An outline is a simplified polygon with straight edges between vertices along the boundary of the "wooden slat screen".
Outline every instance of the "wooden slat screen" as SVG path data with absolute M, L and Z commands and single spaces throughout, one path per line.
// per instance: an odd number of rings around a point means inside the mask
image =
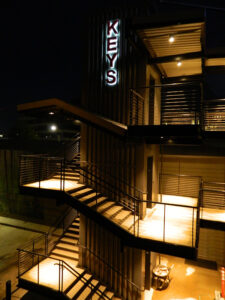
M 198 198 L 199 195 L 200 183 L 201 178 L 196 176 L 186 176 L 170 174 L 160 174 L 160 193 L 163 194 L 181 196 L 191 197 Z
M 200 106 L 201 98 L 201 89 L 199 84 L 185 84 L 187 85 L 181 84 L 174 84 L 170 85 L 161 85 L 161 125 L 182 125 L 180 124 L 188 125 L 193 125 L 200 124 L 200 112 L 201 104 Z
M 211 182 L 204 182 L 203 185 L 202 197 L 202 201 L 201 206 L 205 208 L 223 209 L 224 211 L 225 207 L 225 183 Z

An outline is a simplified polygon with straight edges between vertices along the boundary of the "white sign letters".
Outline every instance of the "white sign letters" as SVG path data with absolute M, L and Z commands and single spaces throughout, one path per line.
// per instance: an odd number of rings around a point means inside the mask
M 117 84 L 118 84 L 119 79 L 117 66 L 117 62 L 119 55 L 119 40 L 120 34 L 119 27 L 120 23 L 119 19 L 115 19 L 117 20 L 112 20 L 107 22 L 106 27 L 106 44 L 105 53 L 107 69 L 105 75 L 105 79 L 106 85 L 113 86 Z

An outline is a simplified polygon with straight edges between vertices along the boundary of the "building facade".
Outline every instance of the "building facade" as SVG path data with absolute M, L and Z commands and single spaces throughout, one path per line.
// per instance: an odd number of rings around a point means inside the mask
M 208 72 L 221 71 L 225 65 L 225 58 L 220 56 L 210 57 L 207 53 L 206 43 L 205 18 L 203 12 L 176 14 L 148 14 L 148 9 L 116 8 L 90 16 L 85 39 L 85 69 L 83 81 L 82 107 L 77 107 L 56 99 L 43 101 L 36 104 L 18 106 L 20 111 L 58 107 L 76 116 L 81 122 L 80 158 L 79 163 L 79 186 L 64 195 L 64 201 L 80 212 L 80 236 L 79 265 L 87 268 L 99 278 L 107 282 L 117 296 L 126 299 L 142 299 L 144 291 L 154 287 L 153 269 L 160 261 L 161 255 L 169 255 L 199 261 L 215 262 L 219 268 L 225 265 L 225 188 L 224 99 L 212 99 L 208 97 L 205 78 Z M 20 184 L 23 192 L 28 188 L 27 182 Z M 60 180 L 65 182 L 68 178 L 61 176 Z M 110 266 L 110 272 L 105 266 Z M 63 184 L 63 191 L 67 190 Z

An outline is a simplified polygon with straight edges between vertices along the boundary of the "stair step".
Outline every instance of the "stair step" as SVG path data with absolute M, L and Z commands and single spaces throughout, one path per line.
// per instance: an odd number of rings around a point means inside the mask
M 79 280 L 75 286 L 70 289 L 70 290 L 67 294 L 68 297 L 72 299 L 75 298 L 76 300 L 76 297 L 80 292 L 86 285 L 86 283 L 83 279 L 83 281 Z M 90 280 L 92 276 L 92 275 L 86 273 L 83 277 L 87 280 Z
M 55 255 L 62 258 L 67 258 L 72 260 L 76 260 L 76 262 L 79 258 L 79 254 L 75 252 L 73 252 L 66 250 L 59 249 L 55 248 L 51 253 L 51 255 Z
M 70 226 L 67 230 L 66 232 L 69 233 L 78 234 L 79 236 L 79 228 L 77 228 Z
M 84 194 L 84 193 L 92 191 L 92 189 L 90 188 L 85 188 L 83 189 L 82 189 L 78 191 L 71 193 L 71 196 L 74 197 Z
M 77 229 L 79 232 L 80 225 L 79 227 L 79 223 L 77 223 L 73 222 L 70 226 L 69 228 Z
M 103 213 L 103 214 L 107 216 L 112 217 L 124 209 L 123 208 L 122 206 L 118 206 L 116 205 L 111 207 L 107 210 Z
M 100 212 L 104 211 L 106 209 L 115 204 L 115 202 L 110 201 L 106 201 L 108 202 L 104 203 L 98 207 L 97 206 L 97 211 Z
M 75 233 L 66 232 L 64 235 L 64 237 L 74 238 L 72 239 L 76 240 L 79 240 L 79 234 Z
M 93 290 L 93 293 L 99 282 L 98 280 L 94 279 L 92 279 L 91 282 L 91 284 L 94 286 L 90 287 L 92 286 L 87 286 L 77 299 L 80 300 L 87 299 L 92 293 Z
M 106 291 L 105 294 L 106 294 L 108 298 L 112 299 L 114 295 L 114 293 L 110 291 Z
M 85 196 L 79 197 L 79 201 L 83 201 L 82 202 L 87 200 L 91 200 L 90 199 L 95 197 L 101 193 L 94 193 L 96 192 L 89 194 Z
M 107 197 L 99 197 L 97 200 L 97 205 L 101 203 L 102 203 L 102 202 L 107 200 Z M 96 205 L 96 199 L 94 199 L 94 200 L 90 202 L 87 204 L 89 207 L 94 207 L 92 206 Z
M 120 224 L 124 222 L 131 214 L 131 212 L 127 210 L 124 209 L 118 213 L 115 217 L 114 220 Z
M 76 244 L 77 241 L 79 241 L 79 239 L 75 239 L 71 237 L 65 237 L 65 236 L 61 238 L 60 241 L 61 242 L 67 244 L 73 245 Z
M 55 175 L 51 178 L 58 179 L 64 178 L 66 180 L 77 181 L 81 178 L 77 177 L 73 177 L 69 176 L 66 175 L 62 177 L 59 175 Z
M 127 230 L 133 229 L 134 221 L 134 216 L 132 215 L 131 215 L 120 225 L 123 227 Z M 137 215 L 136 217 L 135 215 L 135 223 L 138 219 Z
M 78 252 L 79 250 L 79 246 L 68 244 L 62 242 L 58 242 L 60 243 L 57 243 L 56 248 L 58 249 L 62 249 L 62 250 L 64 249 L 68 251 L 74 252 Z
M 101 299 L 99 298 L 103 299 L 102 295 L 101 297 L 102 293 L 104 293 L 106 290 L 106 286 L 102 285 L 100 285 L 98 289 L 94 295 L 93 295 L 91 299 L 96 300 Z M 98 291 L 98 295 L 97 293 Z
M 81 269 L 77 267 L 75 267 L 75 269 L 79 274 L 79 276 L 77 275 L 75 280 L 64 290 L 64 294 L 67 294 L 78 282 L 86 273 L 86 270 Z

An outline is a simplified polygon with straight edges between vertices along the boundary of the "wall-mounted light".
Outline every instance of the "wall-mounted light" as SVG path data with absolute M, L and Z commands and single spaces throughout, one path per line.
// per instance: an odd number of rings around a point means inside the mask
M 178 60 L 177 65 L 179 68 L 182 64 L 182 62 L 180 61 L 179 62 Z
M 54 113 L 55 112 L 51 111 L 47 114 L 52 115 L 54 115 Z
M 168 39 L 169 43 L 174 43 L 175 39 L 176 38 L 172 35 L 168 37 L 170 38 Z

